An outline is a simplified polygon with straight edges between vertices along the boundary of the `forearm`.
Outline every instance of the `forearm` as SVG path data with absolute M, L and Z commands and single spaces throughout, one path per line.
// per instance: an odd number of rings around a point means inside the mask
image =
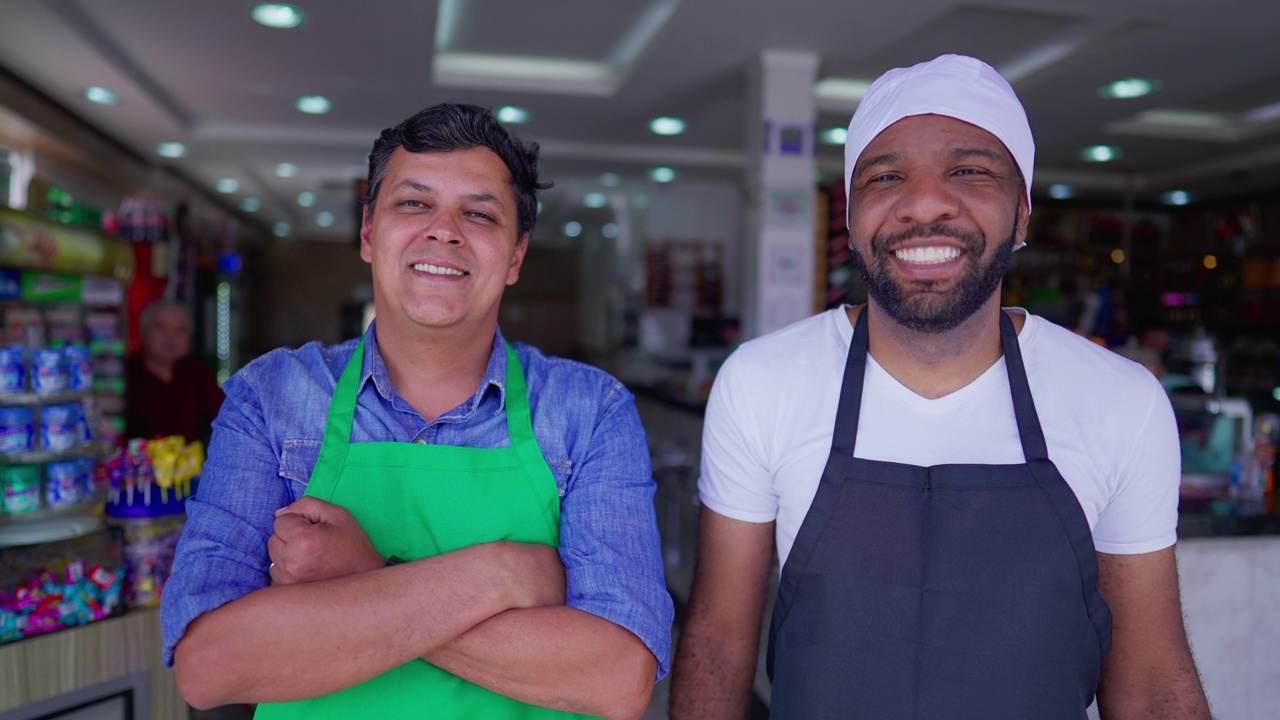
M 1145 694 L 1118 692 L 1100 692 L 1098 701 L 1100 715 L 1103 720 L 1148 720 L 1156 717 L 1162 720 L 1212 720 L 1212 716 L 1197 673 L 1193 667 L 1187 667 L 1171 676 L 1155 682 L 1167 689 L 1157 694 Z
M 762 616 L 773 557 L 773 523 L 751 523 L 733 520 L 714 512 L 704 505 L 699 518 L 698 555 L 687 620 L 680 636 L 672 685 L 671 716 L 673 720 L 701 720 L 709 718 L 746 718 L 749 711 L 756 668 Z
M 758 656 L 759 632 L 731 632 L 716 628 L 708 621 L 699 621 L 691 608 L 689 621 L 681 632 L 672 679 L 670 716 L 674 719 L 747 718 L 749 713 Z
M 202 615 L 189 625 L 175 652 L 175 670 L 182 695 L 197 708 L 237 702 L 280 702 L 320 696 L 354 686 L 427 653 L 511 605 L 506 590 L 478 567 L 487 546 L 476 546 L 413 563 L 326 581 L 264 588 Z
M 424 657 L 428 661 L 477 685 L 530 704 L 611 719 L 640 718 L 647 708 L 655 677 L 656 659 L 642 641 L 625 628 L 586 612 L 563 606 L 508 610 L 489 619 Z

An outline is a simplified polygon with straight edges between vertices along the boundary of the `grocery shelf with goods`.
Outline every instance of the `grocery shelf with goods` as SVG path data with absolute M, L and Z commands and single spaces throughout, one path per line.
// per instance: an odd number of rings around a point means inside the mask
M 133 256 L 126 242 L 84 229 L 61 226 L 36 216 L 0 208 L 0 378 L 0 547 L 51 541 L 80 535 L 103 526 L 99 512 L 106 495 L 100 477 L 101 460 L 119 443 L 123 434 L 124 410 L 125 284 L 133 273 Z
M 125 564 L 122 532 L 113 528 L 93 529 L 67 539 L 0 548 L 0 645 L 17 641 L 116 616 L 125 610 Z

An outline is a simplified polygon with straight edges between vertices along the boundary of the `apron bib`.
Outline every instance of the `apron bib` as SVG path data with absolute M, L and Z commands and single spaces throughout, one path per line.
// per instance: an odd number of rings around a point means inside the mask
M 1001 311 L 1001 336 L 1025 464 L 916 466 L 854 458 L 867 351 L 866 307 L 859 316 L 848 356 L 830 455 L 816 494 L 783 570 L 771 624 L 768 666 L 773 683 L 772 718 L 878 720 L 1001 719 L 1083 720 L 1094 696 L 1111 639 L 1111 614 L 1097 590 L 1097 562 L 1089 526 L 1075 495 L 1049 458 L 1012 323 Z
M 524 375 L 515 352 L 507 346 L 506 412 L 511 448 L 488 449 L 389 442 L 350 443 L 364 350 L 363 339 L 345 368 L 334 393 L 319 457 L 305 494 L 340 505 L 350 511 L 382 555 L 416 560 L 481 543 L 500 540 L 559 545 L 559 498 L 555 480 L 534 438 Z M 258 720 L 375 718 L 537 720 L 580 716 L 525 704 L 479 687 L 418 658 L 362 684 L 333 694 L 299 702 L 260 705 L 255 716 Z

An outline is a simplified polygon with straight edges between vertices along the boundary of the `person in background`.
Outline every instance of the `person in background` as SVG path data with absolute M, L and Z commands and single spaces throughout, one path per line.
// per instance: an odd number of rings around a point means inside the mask
M 193 326 L 186 304 L 167 300 L 158 300 L 148 305 L 139 316 L 140 349 L 128 358 L 125 383 L 126 400 L 126 438 L 148 438 L 181 435 L 189 442 L 209 440 L 212 422 L 217 415 L 225 397 L 212 372 L 191 353 Z
M 371 265 L 376 318 L 362 337 L 329 347 L 317 343 L 266 353 L 226 382 L 227 395 L 161 604 L 165 662 L 172 664 L 183 696 L 196 707 L 258 702 L 257 718 L 560 718 L 575 713 L 612 718 L 638 718 L 645 712 L 655 680 L 666 674 L 673 607 L 663 576 L 647 444 L 632 395 L 615 379 L 593 367 L 506 342 L 497 324 L 504 289 L 517 281 L 537 215 L 537 146 L 513 139 L 487 109 L 442 103 L 384 131 L 372 148 L 361 232 L 361 258 Z
M 1103 718 L 1209 719 L 1209 710 L 1184 634 L 1174 550 L 1180 462 L 1173 412 L 1156 378 L 1140 366 L 1023 310 L 1000 308 L 1000 288 L 1013 251 L 1026 240 L 1035 145 L 1023 107 L 1004 77 L 976 58 L 946 55 L 910 68 L 891 70 L 873 84 L 851 120 L 846 147 L 850 245 L 870 298 L 865 306 L 837 308 L 740 346 L 715 379 L 704 428 L 698 559 L 687 620 L 681 632 L 672 689 L 673 719 L 745 717 L 755 673 L 761 615 L 776 547 L 782 571 L 769 634 L 772 718 L 1080 720 L 1096 696 Z

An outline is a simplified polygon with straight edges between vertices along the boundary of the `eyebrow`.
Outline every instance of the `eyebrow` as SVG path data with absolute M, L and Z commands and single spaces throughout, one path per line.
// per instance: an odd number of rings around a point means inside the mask
M 901 153 L 897 152 L 890 152 L 862 159 L 856 166 L 854 174 L 856 176 L 864 172 L 871 167 L 900 161 L 902 157 Z
M 402 181 L 393 187 L 391 191 L 408 190 L 425 193 L 432 193 L 436 190 L 428 185 L 423 184 L 411 179 L 407 179 Z M 503 207 L 501 199 L 490 193 L 476 193 L 465 196 L 469 201 L 480 203 L 492 203 L 497 205 Z
M 974 157 L 981 157 L 996 162 L 1004 162 L 1013 160 L 1007 153 L 1001 153 L 985 148 L 957 148 L 951 152 L 954 159 L 964 159 Z

